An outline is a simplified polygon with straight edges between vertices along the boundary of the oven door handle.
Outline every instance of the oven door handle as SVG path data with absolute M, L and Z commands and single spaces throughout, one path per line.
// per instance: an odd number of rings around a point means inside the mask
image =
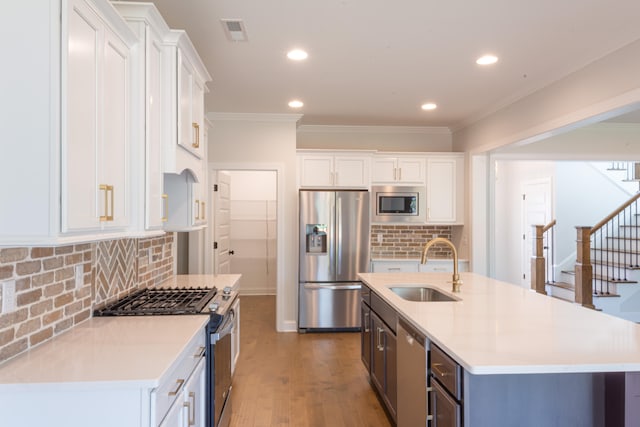
M 223 338 L 227 335 L 230 334 L 234 326 L 235 314 L 234 310 L 229 310 L 228 314 L 224 322 L 215 332 L 211 333 L 211 341 L 210 339 L 212 345 Z

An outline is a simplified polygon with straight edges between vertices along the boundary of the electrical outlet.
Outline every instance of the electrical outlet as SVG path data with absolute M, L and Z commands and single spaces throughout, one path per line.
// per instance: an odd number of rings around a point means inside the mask
M 15 284 L 15 280 L 10 280 L 2 283 L 2 313 L 7 313 L 15 311 L 16 307 Z
M 382 243 L 383 241 L 383 236 L 380 232 L 377 236 L 377 241 L 378 243 Z
M 152 248 L 149 248 L 148 251 L 148 263 L 150 266 L 153 262 L 153 253 Z
M 81 264 L 75 266 L 75 289 L 80 289 L 84 284 L 84 266 Z

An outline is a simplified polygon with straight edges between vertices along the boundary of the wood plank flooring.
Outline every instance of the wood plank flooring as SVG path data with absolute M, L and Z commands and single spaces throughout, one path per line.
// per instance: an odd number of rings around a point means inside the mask
M 275 296 L 242 296 L 240 313 L 241 349 L 233 380 L 233 406 L 231 427 L 281 426 L 310 427 L 339 426 L 387 427 L 391 425 L 368 381 L 366 371 L 360 359 L 360 337 L 358 333 L 276 333 L 275 328 Z

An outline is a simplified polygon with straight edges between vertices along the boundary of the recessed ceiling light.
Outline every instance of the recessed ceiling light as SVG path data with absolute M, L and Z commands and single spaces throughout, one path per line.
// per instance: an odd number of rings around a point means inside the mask
M 476 60 L 476 64 L 481 65 L 490 65 L 495 64 L 498 60 L 497 56 L 491 55 L 484 55 Z
M 288 103 L 288 105 L 289 107 L 294 108 L 300 108 L 304 105 L 303 102 L 302 102 L 298 100 L 293 100 Z
M 437 108 L 437 104 L 433 103 L 429 102 L 431 103 L 426 103 L 421 106 L 422 109 L 425 110 L 433 110 Z
M 295 49 L 293 50 L 292 50 L 287 53 L 287 57 L 292 60 L 299 61 L 306 59 L 308 56 L 307 52 L 303 50 L 299 49 Z

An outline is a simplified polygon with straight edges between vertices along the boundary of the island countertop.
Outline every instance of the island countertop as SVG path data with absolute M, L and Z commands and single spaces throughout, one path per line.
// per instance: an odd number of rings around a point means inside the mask
M 463 283 L 461 293 L 451 293 L 451 273 L 360 273 L 359 278 L 399 313 L 398 314 L 424 333 L 432 342 L 439 346 L 471 374 L 516 374 L 602 372 L 640 372 L 640 325 L 568 302 L 536 293 L 528 289 L 472 273 L 460 273 Z M 414 302 L 405 300 L 388 289 L 393 285 L 419 286 L 430 285 L 458 299 L 453 302 Z

